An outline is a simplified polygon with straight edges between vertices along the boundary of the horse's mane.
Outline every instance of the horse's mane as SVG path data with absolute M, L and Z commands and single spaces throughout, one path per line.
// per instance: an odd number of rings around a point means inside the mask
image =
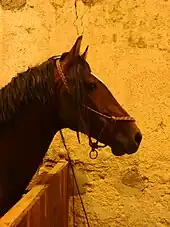
M 30 68 L 26 71 L 21 73 L 18 73 L 17 76 L 12 79 L 11 82 L 4 87 L 0 89 L 0 124 L 7 122 L 9 120 L 13 119 L 15 115 L 18 111 L 21 106 L 28 104 L 32 100 L 38 99 L 43 103 L 47 103 L 54 94 L 54 87 L 55 83 L 54 76 L 54 63 L 49 58 L 49 60 L 37 66 Z M 88 113 L 87 109 L 83 108 L 81 104 L 84 103 L 87 96 L 87 93 L 85 89 L 84 74 L 84 70 L 89 67 L 88 63 L 83 59 L 79 56 L 73 62 L 66 75 L 66 77 L 71 95 L 76 108 L 78 112 L 78 117 L 79 127 L 78 132 L 82 127 L 89 135 L 89 126 L 87 121 L 88 119 Z M 63 60 L 67 53 L 63 53 L 60 60 Z
M 81 131 L 82 128 L 84 132 L 85 130 L 86 132 L 86 134 L 89 135 L 89 123 L 90 125 L 89 119 L 88 112 L 87 108 L 83 108 L 82 104 L 86 104 L 87 94 L 85 82 L 84 72 L 85 68 L 89 68 L 90 70 L 88 63 L 83 59 L 79 56 L 72 64 L 66 76 L 67 78 L 69 89 L 71 93 L 73 99 L 78 113 L 78 120 L 77 118 L 78 124 L 78 131 Z
M 0 124 L 12 119 L 22 105 L 29 103 L 30 100 L 37 99 L 43 102 L 44 103 L 48 101 L 50 97 L 54 94 L 54 83 L 55 85 L 54 78 L 54 64 L 49 60 L 37 66 L 30 68 L 29 67 L 27 71 L 20 73 L 18 73 L 17 76 L 12 79 L 10 83 L 7 84 L 7 85 L 0 89 Z

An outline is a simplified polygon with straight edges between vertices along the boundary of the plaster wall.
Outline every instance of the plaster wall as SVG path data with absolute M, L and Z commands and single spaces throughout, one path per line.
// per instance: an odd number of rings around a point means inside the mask
M 170 101 L 170 0 L 164 0 L 128 0 L 81 0 L 77 1 L 65 0 L 0 0 L 0 67 L 1 71 L 0 80 L 0 87 L 4 86 L 18 72 L 26 70 L 28 66 L 32 66 L 45 60 L 52 55 L 59 54 L 70 49 L 76 38 L 83 32 L 82 52 L 88 43 L 90 45 L 88 61 L 94 71 L 106 84 L 117 99 L 130 114 L 136 118 L 137 122 L 143 133 L 143 140 L 139 151 L 135 154 L 130 156 L 116 157 L 112 155 L 109 148 L 101 149 L 97 160 L 90 160 L 88 154 L 89 150 L 87 138 L 81 135 L 81 145 L 77 144 L 76 134 L 66 129 L 64 133 L 71 156 L 75 160 L 77 173 L 83 198 L 91 226 L 102 227 L 131 226 L 142 227 L 161 227 L 170 226 Z M 48 158 L 57 159 L 57 152 L 63 148 L 60 138 L 56 135 L 47 155 Z M 80 202 L 77 196 L 76 201 L 76 217 L 77 227 L 86 226 Z M 70 226 L 72 226 L 71 214 L 70 216 Z

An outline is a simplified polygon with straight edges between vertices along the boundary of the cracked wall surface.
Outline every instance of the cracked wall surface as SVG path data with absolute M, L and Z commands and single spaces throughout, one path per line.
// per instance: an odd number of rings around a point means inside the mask
M 69 50 L 78 35 L 83 34 L 83 41 L 82 52 L 88 43 L 89 47 L 88 61 L 94 71 L 105 83 L 117 99 L 130 114 L 136 118 L 137 122 L 143 133 L 143 140 L 139 151 L 135 154 L 130 156 L 116 157 L 112 155 L 109 148 L 101 149 L 97 160 L 91 160 L 88 154 L 89 150 L 87 138 L 82 135 L 80 146 L 75 135 L 71 130 L 64 130 L 67 145 L 74 160 L 81 191 L 91 226 L 112 227 L 120 226 L 159 227 L 170 226 L 170 106 L 170 0 L 164 0 L 138 0 L 103 0 L 50 0 L 4 1 L 0 0 L 0 48 L 1 52 L 0 63 L 1 72 L 0 79 L 0 87 L 4 86 L 16 73 L 27 69 L 27 67 L 41 62 L 51 56 Z M 47 157 L 51 159 L 57 159 L 58 153 L 63 147 L 60 138 L 57 134 L 50 147 Z M 77 227 L 85 226 L 85 221 L 80 202 L 76 196 L 76 217 Z M 72 215 L 70 215 L 70 226 L 72 226 Z M 71 209 L 71 196 L 70 199 L 70 211 Z

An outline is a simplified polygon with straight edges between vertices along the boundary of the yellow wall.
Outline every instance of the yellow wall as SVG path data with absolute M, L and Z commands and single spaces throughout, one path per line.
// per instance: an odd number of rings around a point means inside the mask
M 120 226 L 161 227 L 170 226 L 170 122 L 170 0 L 151 0 L 147 1 L 141 0 L 109 0 L 99 1 L 81 0 L 77 1 L 77 9 L 74 8 L 74 1 L 68 0 L 31 0 L 25 5 L 23 0 L 8 1 L 2 0 L 3 6 L 0 10 L 0 67 L 1 71 L 0 80 L 0 87 L 7 83 L 16 73 L 24 70 L 28 67 L 41 62 L 51 56 L 68 50 L 74 42 L 78 35 L 84 30 L 83 48 L 88 44 L 90 45 L 88 61 L 94 71 L 109 87 L 117 99 L 126 109 L 132 115 L 136 118 L 137 122 L 143 133 L 143 141 L 138 153 L 131 156 L 116 157 L 112 155 L 109 148 L 101 150 L 97 160 L 90 160 L 88 155 L 89 149 L 87 139 L 82 135 L 82 144 L 78 146 L 75 133 L 66 130 L 67 143 L 73 159 L 77 160 L 77 170 L 82 191 L 83 195 L 91 226 L 111 227 Z M 78 226 L 84 226 L 84 219 L 79 200 L 76 198 L 76 210 Z M 52 158 L 57 157 L 57 152 L 62 146 L 61 141 L 58 146 L 57 135 L 51 147 L 48 155 Z M 78 17 L 76 21 L 76 10 Z

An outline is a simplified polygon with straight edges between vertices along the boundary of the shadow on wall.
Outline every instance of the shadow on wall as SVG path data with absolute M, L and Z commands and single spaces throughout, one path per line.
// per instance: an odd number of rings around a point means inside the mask
M 11 10 L 11 11 L 23 9 L 22 8 L 26 5 L 27 1 L 25 0 L 0 0 L 0 5 L 2 6 L 3 10 Z

